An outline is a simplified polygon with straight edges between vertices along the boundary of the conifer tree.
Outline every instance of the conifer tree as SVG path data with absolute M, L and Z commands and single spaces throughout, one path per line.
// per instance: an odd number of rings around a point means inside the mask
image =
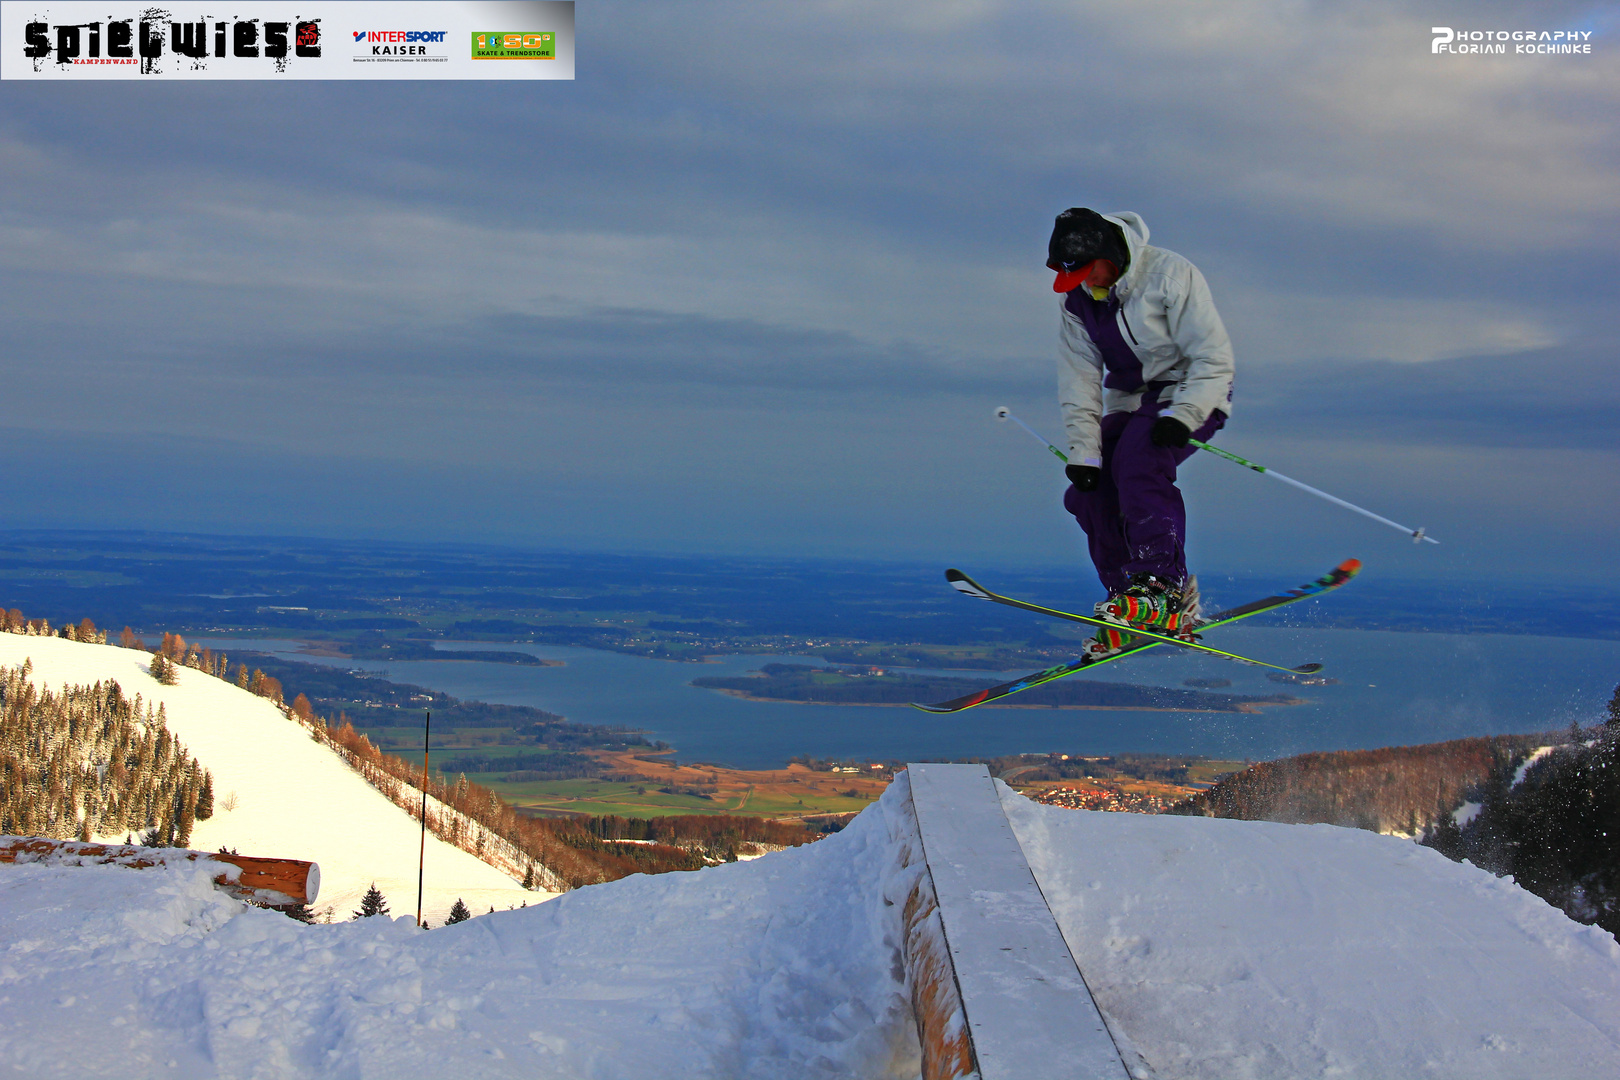
M 445 925 L 451 925 L 466 921 L 471 918 L 471 912 L 459 897 L 455 902 L 450 911 Z
M 1435 820 L 1420 842 L 1424 845 L 1435 849 L 1453 860 L 1458 860 L 1462 858 L 1463 843 L 1461 833 L 1453 814 L 1448 808 L 1445 801 L 1441 801 L 1437 808 Z
M 534 890 L 536 887 L 536 878 L 534 865 L 531 861 L 527 866 L 526 872 L 521 886 L 526 890 Z
M 214 808 L 214 792 L 211 771 L 204 770 L 201 783 L 199 787 L 195 812 L 196 819 L 200 821 L 207 820 L 213 816 Z
M 389 914 L 388 906 L 384 896 L 373 882 L 363 896 L 361 906 L 351 918 L 356 919 L 381 915 L 385 916 Z
M 174 669 L 174 663 L 161 651 L 153 654 L 149 667 L 150 674 L 162 685 L 175 685 L 178 681 L 178 677 Z
M 190 841 L 196 818 L 196 805 L 200 778 L 194 770 L 176 796 L 176 804 L 174 809 L 175 831 L 178 846 L 189 847 Z

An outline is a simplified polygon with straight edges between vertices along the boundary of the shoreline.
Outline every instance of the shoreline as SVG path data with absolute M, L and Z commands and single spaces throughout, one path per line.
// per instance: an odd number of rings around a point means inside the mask
M 1112 711 L 1233 714 L 1258 715 L 1265 706 L 1281 707 L 1309 704 L 1309 699 L 1295 698 L 1284 701 L 1247 702 L 1228 709 L 1206 708 L 1184 708 L 1153 706 L 1073 705 L 1030 704 L 994 702 L 980 705 L 974 708 L 1040 709 L 1084 711 Z M 912 708 L 911 703 L 897 702 L 815 701 L 762 697 L 732 688 L 693 687 L 749 701 L 763 703 L 801 705 Z
M 520 667 L 566 667 L 566 661 L 543 658 L 527 653 L 515 654 L 533 657 L 532 661 L 519 662 L 495 660 L 479 657 L 479 653 L 499 653 L 505 650 L 467 650 L 464 656 L 453 650 L 437 650 L 441 655 L 418 657 L 393 657 L 381 658 L 357 657 L 328 642 L 303 643 L 303 647 L 293 651 L 292 655 L 318 656 L 335 659 L 356 660 L 375 663 L 436 662 L 473 662 L 492 663 Z

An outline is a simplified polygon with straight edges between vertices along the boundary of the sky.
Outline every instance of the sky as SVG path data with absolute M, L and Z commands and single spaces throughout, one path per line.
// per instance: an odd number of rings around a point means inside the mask
M 527 547 L 1085 566 L 1057 460 L 992 411 L 1002 404 L 1055 440 L 1057 301 L 1042 263 L 1054 214 L 1071 205 L 1140 212 L 1158 244 L 1192 258 L 1208 280 L 1239 357 L 1234 412 L 1220 445 L 1443 539 L 1427 546 L 1203 454 L 1183 468 L 1194 571 L 1315 573 L 1351 554 L 1394 576 L 1578 578 L 1608 571 L 1620 526 L 1616 320 L 1620 17 L 1614 4 L 1201 2 L 581 3 L 574 82 L 0 84 L 0 528 L 124 528 L 509 544 Z M 1431 26 L 1593 31 L 1590 56 L 1435 56 Z

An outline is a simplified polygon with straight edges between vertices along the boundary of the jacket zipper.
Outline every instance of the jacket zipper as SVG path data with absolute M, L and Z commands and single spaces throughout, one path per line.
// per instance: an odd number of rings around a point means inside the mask
M 1119 312 L 1120 319 L 1124 326 L 1128 335 L 1130 336 L 1132 343 L 1140 347 L 1140 343 L 1135 338 L 1124 312 L 1123 303 Z

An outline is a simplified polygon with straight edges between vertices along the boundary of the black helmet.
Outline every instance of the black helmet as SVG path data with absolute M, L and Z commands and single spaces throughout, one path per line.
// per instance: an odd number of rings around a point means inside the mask
M 1129 264 L 1129 252 L 1121 227 L 1088 208 L 1071 208 L 1058 214 L 1049 243 L 1048 267 L 1059 271 L 1075 269 L 1099 259 L 1109 260 L 1123 275 Z

